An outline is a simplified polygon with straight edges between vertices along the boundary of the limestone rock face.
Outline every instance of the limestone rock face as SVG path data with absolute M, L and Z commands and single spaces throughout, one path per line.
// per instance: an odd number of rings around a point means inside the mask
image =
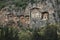
M 46 25 L 47 21 L 49 24 L 53 24 L 57 22 L 58 19 L 60 19 L 58 18 L 58 15 L 57 15 L 58 13 L 57 13 L 57 6 L 56 3 L 57 3 L 56 0 L 45 0 L 45 1 L 40 1 L 41 2 L 33 3 L 32 5 L 29 3 L 28 6 L 26 7 L 25 13 L 27 15 L 27 14 L 30 15 L 31 20 L 30 21 L 31 21 L 31 25 L 35 27 L 35 26 L 38 26 L 39 27 L 39 26 L 43 26 Z M 47 12 L 48 14 L 45 14 L 43 12 Z M 42 17 L 44 18 L 42 19 Z M 47 20 L 48 17 L 48 20 Z M 43 15 L 44 14 L 44 15 Z
M 15 16 L 20 15 L 25 15 L 23 16 L 29 15 L 30 17 L 30 21 L 31 25 L 36 26 L 38 25 L 39 26 L 37 27 L 46 25 L 47 22 L 51 24 L 53 24 L 57 22 L 59 22 L 59 16 L 57 15 L 60 15 L 59 13 L 60 11 L 59 12 L 60 8 L 59 9 L 60 4 L 59 6 L 60 1 L 58 0 L 59 1 L 55 0 L 42 0 L 44 1 L 40 0 L 35 0 L 36 2 L 32 4 L 30 3 L 29 2 L 25 9 L 19 8 L 21 7 L 17 7 L 13 4 L 10 4 L 1 9 L 2 13 L 3 17 L 4 15 L 3 19 L 6 15 L 10 14 L 14 14 Z M 0 12 L 0 14 L 1 14 L 1 13 Z

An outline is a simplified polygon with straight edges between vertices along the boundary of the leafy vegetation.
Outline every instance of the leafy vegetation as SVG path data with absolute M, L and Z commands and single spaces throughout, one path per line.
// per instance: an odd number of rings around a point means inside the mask
M 25 9 L 28 4 L 28 3 L 32 2 L 30 3 L 35 3 L 35 1 L 33 0 L 8 0 L 10 1 L 4 0 L 0 0 L 0 9 L 8 4 L 9 1 L 13 2 L 11 3 L 17 6 L 18 7 L 22 7 L 20 8 Z
M 55 40 L 59 39 L 60 40 L 60 38 L 56 38 L 59 37 L 60 37 L 57 33 L 57 26 L 55 25 L 48 25 L 48 26 L 40 28 L 37 30 L 36 29 L 31 31 L 30 29 L 26 30 L 21 29 L 20 31 L 19 29 L 15 27 L 12 27 L 10 26 L 11 27 L 5 26 L 6 27 L 0 26 L 0 40 Z
M 4 1 L 0 1 L 0 10 L 2 8 L 6 5 Z

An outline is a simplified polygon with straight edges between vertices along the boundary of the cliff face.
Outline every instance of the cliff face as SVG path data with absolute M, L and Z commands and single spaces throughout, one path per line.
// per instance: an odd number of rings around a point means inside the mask
M 21 13 L 20 14 L 26 11 L 27 12 L 29 9 L 32 8 L 32 7 L 37 6 L 39 8 L 42 9 L 41 11 L 43 11 L 43 10 L 46 11 L 47 10 L 47 8 L 55 10 L 60 9 L 56 7 L 59 7 L 59 1 L 56 1 L 56 0 L 43 0 L 43 1 L 42 0 L 35 0 L 33 1 L 34 3 L 31 2 L 30 0 L 26 2 L 30 2 L 26 5 L 25 9 L 24 9 L 21 7 L 21 4 L 23 5 L 24 8 L 24 5 L 23 4 L 25 3 L 21 3 L 19 8 L 19 6 L 15 6 L 20 3 L 17 3 L 18 1 L 20 2 L 19 0 L 13 0 L 13 1 L 12 0 L 7 0 L 5 1 L 6 4 L 5 4 L 5 6 L 1 9 L 2 10 L 3 8 L 6 8 L 7 10 L 14 11 L 14 10 L 17 10 L 15 11 L 16 12 L 16 11 L 20 11 Z M 43 4 L 45 7 L 43 7 Z M 46 6 L 47 3 L 47 6 Z M 48 6 L 50 6 L 48 7 Z M 25 2 L 25 1 L 24 1 Z M 57 4 L 58 4 L 58 5 Z M 8 7 L 8 8 L 7 8 Z M 41 7 L 42 7 L 42 8 Z M 42 9 L 43 8 L 43 9 Z
M 42 26 L 46 25 L 47 21 L 46 19 L 48 18 L 48 23 L 51 24 L 53 24 L 59 21 L 59 18 L 58 13 L 59 15 L 58 11 L 57 6 L 58 8 L 57 1 L 55 0 L 44 0 L 46 1 L 42 1 L 35 3 L 31 4 L 33 5 L 30 4 L 27 6 L 25 11 L 27 16 L 28 13 L 31 17 L 31 25 L 34 27 L 38 25 L 38 27 L 44 25 Z M 48 16 L 47 18 L 47 14 L 44 14 L 44 17 L 43 14 L 42 13 L 44 12 L 48 12 Z M 40 18 L 42 18 L 43 16 L 43 19 Z M 32 9 L 32 10 L 31 11 L 31 9 Z
M 44 16 L 43 17 L 44 19 L 41 19 L 43 14 L 42 14 L 43 12 L 48 12 L 49 15 L 49 20 L 48 21 L 49 21 L 49 23 L 54 23 L 59 21 L 59 16 L 58 15 L 60 15 L 59 13 L 60 11 L 59 11 L 60 9 L 59 9 L 59 6 L 60 6 L 59 2 L 60 3 L 60 1 L 59 0 L 44 0 L 42 1 L 42 0 L 34 0 L 35 2 L 33 3 L 31 1 L 30 2 L 28 1 L 28 4 L 26 6 L 25 3 L 24 3 L 25 1 L 24 1 L 23 4 L 22 4 L 23 6 L 21 6 L 21 4 L 19 4 L 20 5 L 20 7 L 19 6 L 16 6 L 16 2 L 18 2 L 17 0 L 15 0 L 15 2 L 11 0 L 8 1 L 6 1 L 6 5 L 1 9 L 2 14 L 4 16 L 3 18 L 7 15 L 9 14 L 14 14 L 16 17 L 17 15 L 25 15 L 26 16 L 26 15 L 29 15 L 31 19 L 31 23 L 33 21 L 33 23 L 32 24 L 34 24 L 34 25 L 37 24 L 38 26 L 46 24 L 45 16 L 47 20 L 47 14 L 44 14 Z M 24 5 L 25 5 L 26 7 L 24 7 Z M 33 17 L 35 17 L 34 19 Z M 25 8 L 23 9 L 23 8 Z M 30 14 L 32 14 L 30 15 Z M 34 16 L 34 15 L 36 15 Z M 18 4 L 18 3 L 17 3 Z M 24 4 L 24 5 L 23 5 Z M 23 8 L 22 7 L 23 7 Z M 36 14 L 35 13 L 36 13 Z M 36 18 L 37 17 L 37 18 Z M 35 22 L 34 22 L 35 21 Z

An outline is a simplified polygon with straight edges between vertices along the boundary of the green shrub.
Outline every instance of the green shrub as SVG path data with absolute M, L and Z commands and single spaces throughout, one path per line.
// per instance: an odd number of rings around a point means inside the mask
M 3 27 L 0 27 L 0 39 L 3 40 L 17 40 L 18 38 L 18 30 L 17 32 L 16 28 L 10 27 L 4 26 L 6 27 L 1 26 Z M 15 29 L 15 30 L 14 31 L 14 29 Z
M 36 29 L 34 30 L 30 29 L 26 30 L 20 29 L 22 30 L 18 30 L 17 27 L 15 27 L 9 26 L 11 27 L 5 26 L 6 27 L 0 26 L 0 40 L 57 40 L 57 37 L 58 37 L 59 40 L 60 40 L 60 35 L 57 36 L 57 31 L 57 26 L 55 25 L 47 25 L 47 26 L 39 28 L 37 31 Z
M 31 32 L 27 30 L 28 31 L 21 31 L 19 34 L 19 39 L 22 40 L 32 40 L 32 32 Z

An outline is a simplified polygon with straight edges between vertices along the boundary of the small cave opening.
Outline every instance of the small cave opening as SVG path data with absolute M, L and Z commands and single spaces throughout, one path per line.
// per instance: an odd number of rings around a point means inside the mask
M 42 12 L 42 17 L 41 18 L 42 20 L 46 20 L 49 19 L 49 12 Z

